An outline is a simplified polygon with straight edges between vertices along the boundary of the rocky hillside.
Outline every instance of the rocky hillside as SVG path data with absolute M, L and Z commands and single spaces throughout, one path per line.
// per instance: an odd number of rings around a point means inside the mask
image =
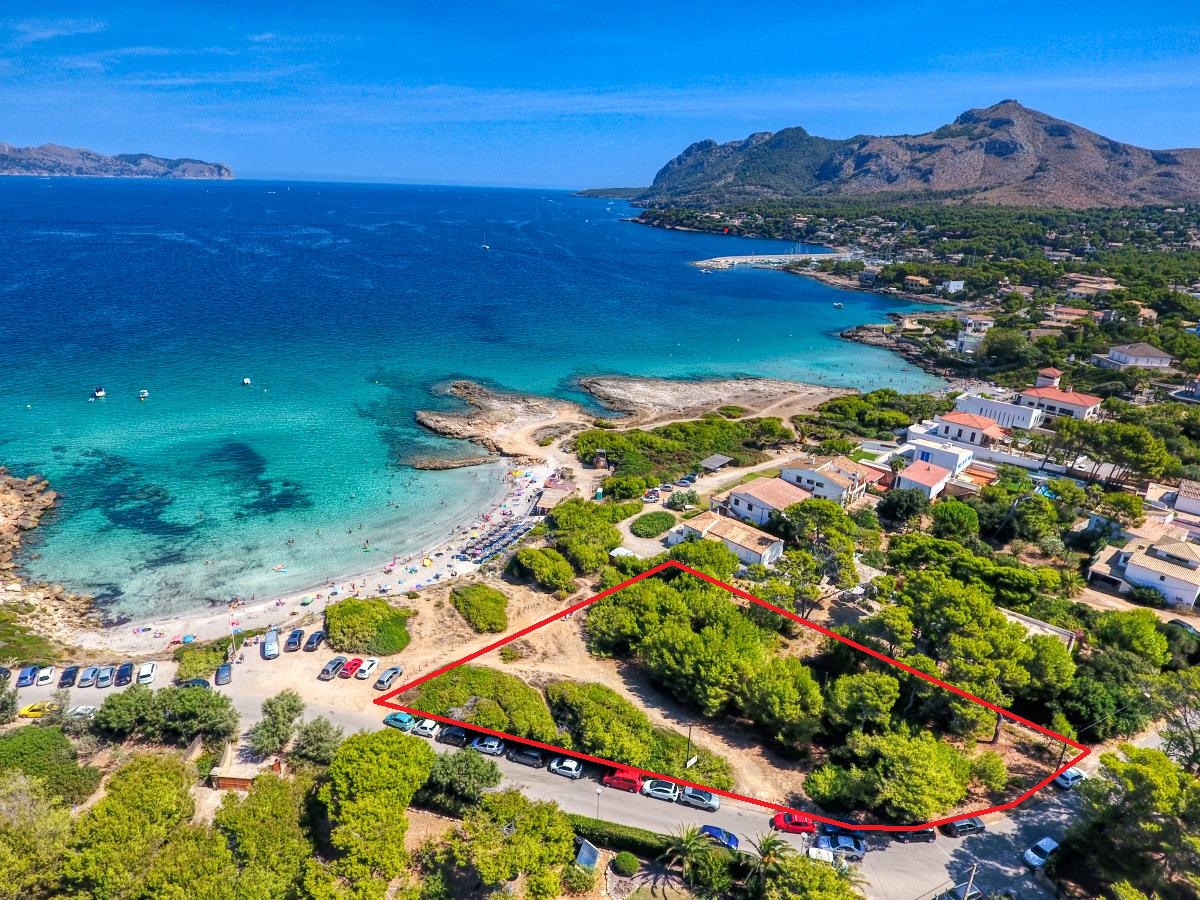
M 843 140 L 814 137 L 800 127 L 754 134 L 744 140 L 720 144 L 710 140 L 693 144 L 659 171 L 651 187 L 637 196 L 637 203 L 705 205 L 760 199 L 787 199 L 801 196 L 948 193 L 997 204 L 1077 207 L 1136 205 L 1200 200 L 1200 149 L 1152 151 L 1113 140 L 1008 100 L 993 106 L 964 112 L 953 123 L 921 135 L 879 136 L 863 135 Z
M 168 159 L 146 154 L 125 154 L 110 156 L 85 149 L 78 149 L 49 144 L 36 147 L 18 148 L 0 142 L 0 175 L 123 177 L 141 177 L 187 179 L 233 179 L 233 172 L 226 165 L 193 159 Z

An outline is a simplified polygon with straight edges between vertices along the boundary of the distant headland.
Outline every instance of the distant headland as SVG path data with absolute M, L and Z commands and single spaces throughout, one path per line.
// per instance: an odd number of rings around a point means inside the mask
M 0 143 L 0 175 L 13 176 L 71 176 L 124 178 L 131 177 L 148 178 L 229 180 L 235 176 L 227 165 L 188 158 L 169 159 L 143 153 L 107 155 L 86 149 L 65 147 L 53 144 L 22 148 Z

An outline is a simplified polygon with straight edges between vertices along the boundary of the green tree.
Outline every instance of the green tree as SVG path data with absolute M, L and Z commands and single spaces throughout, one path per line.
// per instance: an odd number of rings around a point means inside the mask
M 1165 721 L 1161 733 L 1164 751 L 1187 772 L 1194 774 L 1200 773 L 1200 668 L 1190 667 L 1167 673 L 1149 680 L 1153 709 Z
M 966 796 L 971 767 L 969 761 L 951 745 L 936 738 L 926 730 L 911 737 L 898 733 L 874 735 L 852 735 L 849 744 L 851 751 L 861 760 L 870 788 L 870 804 L 898 821 L 907 822 L 927 821 L 951 809 Z
M 1045 497 L 1038 495 L 1028 495 L 1017 505 L 1014 513 L 1016 534 L 1024 540 L 1037 541 L 1053 533 L 1058 527 L 1058 514 L 1053 504 Z
M 956 499 L 949 498 L 934 505 L 932 509 L 932 521 L 931 532 L 935 537 L 963 542 L 979 535 L 979 518 L 977 512 L 970 506 Z
M 19 699 L 18 694 L 15 688 L 6 686 L 0 688 L 0 725 L 8 724 L 16 720 L 19 709 Z
M 777 833 L 764 833 L 752 842 L 754 853 L 748 857 L 748 871 L 746 883 L 753 896 L 761 898 L 766 894 L 770 885 L 785 874 L 787 861 L 796 853 L 793 847 Z
M 1165 636 L 1158 627 L 1158 619 L 1151 610 L 1139 609 L 1128 611 L 1110 611 L 1103 613 L 1097 618 L 1094 632 L 1096 640 L 1107 645 L 1121 648 L 1137 655 L 1156 668 L 1165 665 L 1170 657 L 1169 645 Z
M 235 889 L 237 871 L 231 851 L 223 839 L 206 828 L 185 823 L 171 830 L 164 843 L 148 862 L 147 869 L 142 878 L 137 896 L 166 900 L 188 900 L 198 897 L 214 900 L 234 900 L 238 895 Z
M 796 854 L 781 862 L 779 874 L 768 883 L 764 896 L 766 900 L 860 900 L 861 894 L 856 887 L 856 880 L 849 868 L 840 868 Z
M 775 741 L 787 747 L 794 748 L 809 744 L 819 728 L 823 706 L 823 701 L 819 686 L 806 665 L 795 657 L 774 657 L 747 681 L 739 705 L 752 720 L 770 730 Z
M 502 885 L 524 875 L 527 879 L 527 893 L 534 896 L 533 883 L 540 884 L 536 894 L 546 898 L 561 894 L 561 870 L 574 856 L 574 833 L 567 817 L 553 802 L 531 801 L 514 789 L 485 794 L 479 805 L 467 813 L 454 846 L 455 857 L 460 865 L 471 866 L 485 885 Z
M 338 749 L 328 770 L 327 781 L 319 792 L 331 824 L 329 842 L 342 856 L 339 869 L 350 878 L 391 880 L 403 872 L 407 859 L 403 844 L 408 822 L 404 813 L 417 789 L 425 783 L 436 756 L 427 744 L 390 729 L 357 734 L 346 739 Z
M 300 726 L 290 753 L 291 758 L 304 760 L 319 765 L 329 765 L 344 737 L 344 729 L 340 726 L 334 726 L 326 717 L 319 717 L 308 721 Z
M 1032 652 L 1025 664 L 1031 678 L 1023 693 L 1027 696 L 1045 701 L 1051 700 L 1070 687 L 1076 670 L 1076 665 L 1070 650 L 1056 637 L 1049 635 L 1031 635 L 1026 642 Z
M 670 549 L 669 558 L 725 582 L 729 582 L 741 564 L 737 557 L 722 542 L 710 540 L 693 540 L 683 542 Z
M 970 776 L 972 781 L 981 784 L 994 793 L 998 793 L 1004 789 L 1008 781 L 1007 768 L 1001 755 L 995 751 L 988 750 L 980 754 L 970 761 Z
M 825 707 L 826 718 L 831 724 L 844 729 L 866 730 L 868 726 L 884 728 L 889 723 L 893 709 L 900 696 L 899 682 L 893 677 L 883 673 L 868 672 L 864 673 L 840 676 L 828 686 Z
M 464 748 L 453 754 L 440 754 L 432 765 L 428 779 L 420 795 L 424 801 L 440 808 L 459 810 L 466 806 L 477 804 L 487 791 L 501 784 L 501 771 L 495 761 L 472 750 Z
M 260 756 L 265 756 L 280 753 L 287 745 L 295 733 L 297 722 L 303 713 L 305 705 L 303 699 L 294 690 L 286 689 L 262 702 L 262 719 L 250 729 L 248 742 L 252 750 Z
M 42 779 L 31 777 L 20 771 L 5 771 L 0 781 L 0 899 L 9 900 L 53 896 L 59 878 L 70 832 L 70 810 L 57 795 L 47 789 Z
M 689 881 L 702 859 L 710 854 L 713 849 L 712 843 L 705 835 L 701 834 L 698 826 L 688 826 L 670 836 L 666 847 L 659 859 L 670 869 L 678 867 L 684 882 Z
M 235 881 L 239 897 L 298 897 L 307 861 L 315 852 L 305 827 L 307 799 L 312 786 L 308 778 L 285 779 L 269 772 L 258 775 L 245 797 L 230 791 L 223 799 L 214 821 L 215 826 L 232 852 L 239 869 Z
M 886 493 L 876 507 L 877 514 L 884 520 L 902 528 L 906 527 L 925 513 L 929 506 L 929 501 L 924 493 L 916 489 L 894 489 Z

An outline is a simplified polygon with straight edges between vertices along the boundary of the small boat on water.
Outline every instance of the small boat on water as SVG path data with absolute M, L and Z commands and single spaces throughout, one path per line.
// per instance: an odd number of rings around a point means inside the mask
M 842 302 L 834 302 L 832 306 L 836 309 L 843 309 L 844 307 L 844 303 Z
M 149 395 L 149 391 L 145 389 L 139 391 L 138 398 L 143 401 L 148 399 Z
M 250 378 L 246 377 L 245 379 L 244 377 L 242 382 L 243 386 L 251 386 L 252 383 Z
M 277 564 L 272 567 L 272 571 L 279 573 L 286 573 L 287 569 L 285 565 L 281 564 Z
M 106 393 L 105 389 L 101 386 L 97 385 L 94 389 L 92 393 L 93 399 L 101 399 L 105 397 Z

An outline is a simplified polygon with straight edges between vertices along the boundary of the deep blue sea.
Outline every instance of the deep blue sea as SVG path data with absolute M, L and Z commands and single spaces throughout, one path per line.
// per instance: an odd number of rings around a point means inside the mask
M 161 615 L 239 594 L 285 592 L 363 568 L 362 541 L 403 553 L 428 545 L 498 496 L 503 488 L 499 466 L 421 473 L 404 464 L 416 455 L 470 453 L 472 448 L 430 436 L 413 423 L 414 409 L 448 403 L 433 392 L 448 379 L 466 377 L 513 389 L 573 396 L 573 378 L 589 374 L 684 376 L 752 374 L 863 388 L 923 389 L 937 382 L 891 354 L 839 340 L 836 332 L 904 307 L 877 295 L 839 291 L 807 279 L 747 269 L 705 274 L 687 262 L 717 255 L 779 251 L 779 243 L 660 230 L 629 223 L 627 205 L 551 191 L 271 182 L 181 182 L 0 178 L 0 462 L 17 474 L 42 473 L 63 496 L 62 509 L 32 544 L 27 572 L 97 596 L 113 617 Z M 105 400 L 88 401 L 96 384 L 106 388 Z

